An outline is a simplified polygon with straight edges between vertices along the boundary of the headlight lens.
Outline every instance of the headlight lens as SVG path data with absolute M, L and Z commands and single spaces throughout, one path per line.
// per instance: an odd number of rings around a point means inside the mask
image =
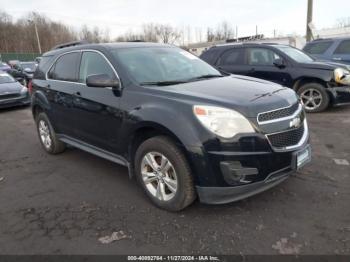
M 20 92 L 22 93 L 20 94 L 23 94 L 27 92 L 27 90 L 28 92 L 27 87 L 23 86 Z
M 342 68 L 338 68 L 334 70 L 334 73 L 335 81 L 338 83 L 346 85 L 350 85 L 350 73 L 349 71 Z
M 212 106 L 195 105 L 193 108 L 193 111 L 198 120 L 202 123 L 202 125 L 218 136 L 225 138 L 231 138 L 239 133 L 254 133 L 255 131 L 249 121 L 242 115 L 236 111 L 224 108 Z

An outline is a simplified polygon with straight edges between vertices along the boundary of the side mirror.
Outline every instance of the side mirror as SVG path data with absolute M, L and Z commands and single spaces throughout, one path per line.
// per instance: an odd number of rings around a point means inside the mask
M 89 87 L 93 87 L 102 88 L 111 87 L 114 89 L 119 89 L 120 83 L 118 79 L 111 78 L 109 75 L 105 74 L 98 74 L 96 75 L 89 75 L 86 79 L 86 85 Z
M 273 63 L 276 67 L 281 68 L 287 67 L 286 66 L 284 60 L 282 58 L 278 58 L 274 60 Z

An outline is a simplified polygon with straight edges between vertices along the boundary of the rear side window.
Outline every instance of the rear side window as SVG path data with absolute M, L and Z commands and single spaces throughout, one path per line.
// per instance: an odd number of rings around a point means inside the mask
M 50 79 L 75 82 L 77 81 L 77 73 L 78 65 L 80 54 L 79 52 L 73 52 L 75 53 L 70 53 L 63 55 L 59 58 L 58 59 L 50 70 L 48 75 Z
M 113 70 L 106 60 L 101 54 L 94 52 L 83 52 L 80 68 L 79 77 L 79 82 L 85 83 L 86 82 L 86 78 L 90 75 L 101 74 L 106 74 L 110 76 L 111 78 L 115 78 L 115 74 Z
M 345 40 L 343 41 L 342 41 L 336 49 L 334 53 L 335 54 L 350 54 L 350 40 Z
M 232 65 L 243 64 L 243 52 L 241 48 L 237 48 L 224 52 L 224 54 L 220 57 L 219 64 L 222 65 Z
M 325 53 L 332 44 L 332 41 L 328 41 L 324 42 L 319 42 L 311 43 L 305 46 L 304 51 L 310 54 L 321 54 Z
M 260 48 L 249 48 L 247 49 L 248 53 L 248 63 L 249 65 L 268 66 L 273 66 L 273 64 L 274 60 L 280 58 L 280 56 L 271 50 L 270 49 Z

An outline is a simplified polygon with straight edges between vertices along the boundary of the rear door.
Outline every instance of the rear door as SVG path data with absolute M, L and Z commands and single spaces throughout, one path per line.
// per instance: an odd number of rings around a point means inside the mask
M 350 39 L 348 40 L 344 40 L 340 41 L 333 53 L 332 56 L 332 60 L 342 63 L 350 64 Z
M 49 70 L 47 76 L 47 80 L 48 84 L 45 91 L 52 107 L 51 114 L 52 122 L 54 123 L 57 133 L 61 133 L 70 136 L 74 136 L 77 123 L 75 115 L 74 98 L 74 94 L 79 91 L 80 84 L 78 81 L 78 69 L 80 57 L 80 52 L 78 51 L 62 54 L 54 63 Z
M 292 78 L 289 71 L 290 70 L 290 66 L 287 61 L 278 54 L 272 50 L 267 48 L 261 47 L 253 47 L 249 48 L 246 48 L 246 62 L 249 67 L 247 75 L 249 76 L 258 78 L 270 81 L 286 86 L 290 87 L 292 82 Z M 285 60 L 285 67 L 278 67 L 274 65 L 274 60 L 279 58 Z

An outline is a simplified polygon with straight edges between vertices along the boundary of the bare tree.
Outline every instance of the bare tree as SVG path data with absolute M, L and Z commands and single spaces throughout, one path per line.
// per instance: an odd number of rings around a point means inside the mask
M 175 28 L 170 25 L 168 25 L 159 24 L 156 28 L 157 35 L 159 39 L 160 42 L 172 44 L 176 42 L 181 36 L 181 34 L 178 29 Z
M 350 17 L 345 17 L 347 18 L 343 17 L 345 18 L 341 18 L 337 20 L 337 24 L 336 26 L 340 28 L 349 27 L 350 27 Z

